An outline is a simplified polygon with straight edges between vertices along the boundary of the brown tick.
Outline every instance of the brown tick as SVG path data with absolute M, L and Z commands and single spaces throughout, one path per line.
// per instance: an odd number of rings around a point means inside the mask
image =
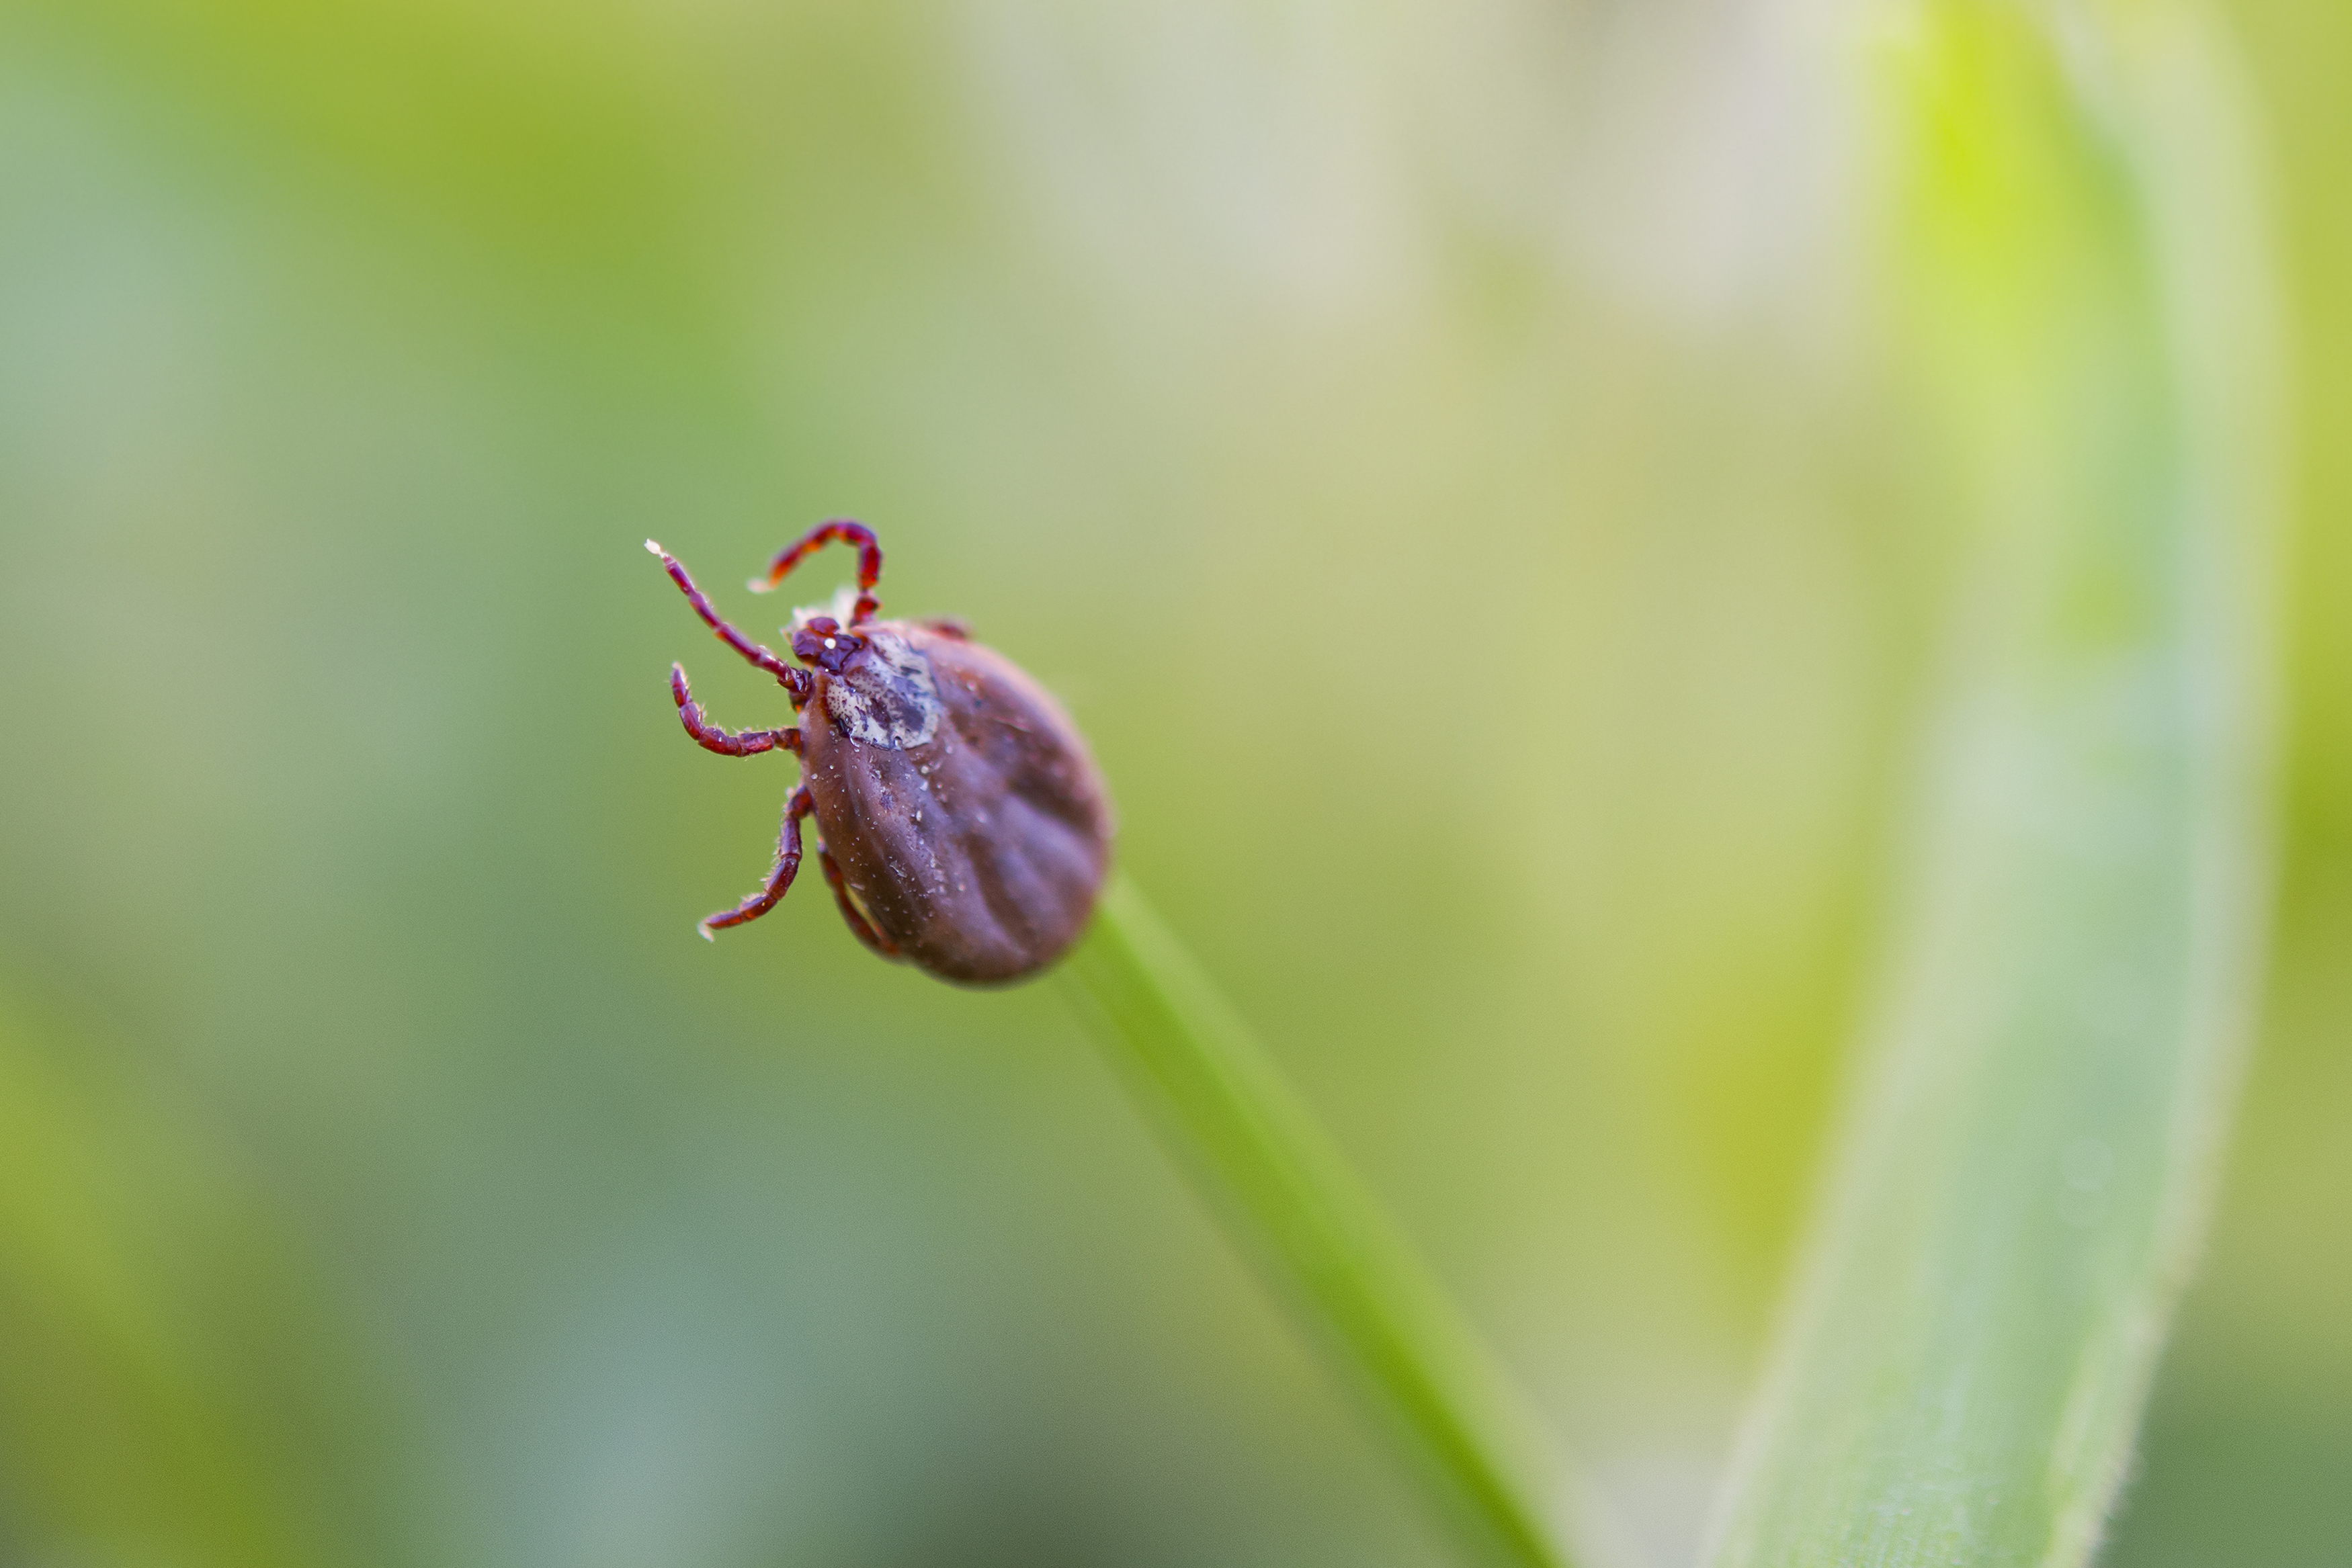
M 721 620 L 681 564 L 650 539 L 646 544 L 717 637 L 785 688 L 802 727 L 732 733 L 709 723 L 675 664 L 670 690 L 687 734 L 709 751 L 738 758 L 781 748 L 799 755 L 802 779 L 787 798 L 774 863 L 761 891 L 698 925 L 702 935 L 759 918 L 783 898 L 800 865 L 802 819 L 815 816 L 820 862 L 849 928 L 871 948 L 960 984 L 985 984 L 1022 978 L 1054 961 L 1085 927 L 1108 867 L 1112 824 L 1106 790 L 1082 738 L 1059 706 L 1010 661 L 970 639 L 960 622 L 875 620 L 882 554 L 871 530 L 851 520 L 824 522 L 775 557 L 752 591 L 773 590 L 800 560 L 831 540 L 857 549 L 856 596 L 844 589 L 828 613 L 798 610 L 786 632 L 797 667 Z

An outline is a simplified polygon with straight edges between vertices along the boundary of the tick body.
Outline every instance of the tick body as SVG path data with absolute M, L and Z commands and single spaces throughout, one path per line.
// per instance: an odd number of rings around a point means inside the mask
M 778 555 L 754 590 L 775 587 L 800 559 L 831 539 L 857 547 L 860 558 L 856 596 L 830 614 L 798 612 L 789 633 L 794 665 L 721 621 L 683 567 L 650 540 L 647 545 L 717 637 L 783 685 L 803 722 L 791 729 L 730 732 L 709 724 L 675 664 L 671 692 L 686 732 L 707 749 L 733 758 L 786 749 L 801 756 L 802 779 L 787 799 L 775 861 L 761 892 L 700 924 L 703 934 L 758 918 L 784 896 L 802 861 L 801 821 L 814 815 L 822 840 L 817 853 L 847 925 L 868 946 L 956 983 L 981 985 L 1017 980 L 1052 963 L 1084 929 L 1108 865 L 1112 820 L 1104 786 L 1082 738 L 1057 704 L 1006 658 L 969 639 L 955 622 L 875 620 L 881 553 L 870 531 L 853 522 L 826 522 Z

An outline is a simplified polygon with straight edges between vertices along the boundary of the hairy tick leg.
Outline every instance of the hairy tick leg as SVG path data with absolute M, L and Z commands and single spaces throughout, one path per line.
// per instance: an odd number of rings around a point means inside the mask
M 753 592 L 767 592 L 777 587 L 797 563 L 825 543 L 837 541 L 858 549 L 857 599 L 848 623 L 853 627 L 864 623 L 878 611 L 878 601 L 873 593 L 882 567 L 882 554 L 874 533 L 862 524 L 851 519 L 833 519 L 818 525 L 772 559 L 764 579 L 753 578 L 749 585 Z
M 751 664 L 773 675 L 791 693 L 796 705 L 805 701 L 814 687 L 814 678 L 808 672 L 788 663 L 770 650 L 749 638 L 718 615 L 708 598 L 697 586 L 681 563 L 651 539 L 646 540 L 646 549 L 662 560 L 665 570 L 687 598 L 696 612 L 720 640 Z
M 671 676 L 671 692 L 686 731 L 699 746 L 716 754 L 730 757 L 747 757 L 774 749 L 799 752 L 803 736 L 797 727 L 731 732 L 708 721 L 707 714 L 692 697 L 682 666 L 674 663 Z
M 899 948 L 879 934 L 856 907 L 839 865 L 827 848 L 820 843 L 818 850 L 822 870 L 845 922 L 856 936 L 877 955 L 893 959 L 899 957 Z
M 769 912 L 785 894 L 793 882 L 802 857 L 801 821 L 814 811 L 813 799 L 805 786 L 794 788 L 785 804 L 775 860 L 761 889 L 731 910 L 708 916 L 698 924 L 699 935 L 710 941 L 714 930 L 747 923 Z

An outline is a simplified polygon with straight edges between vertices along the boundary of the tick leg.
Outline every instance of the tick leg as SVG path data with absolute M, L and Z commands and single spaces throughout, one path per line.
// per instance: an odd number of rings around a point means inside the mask
M 873 532 L 862 524 L 851 519 L 835 519 L 820 524 L 773 558 L 764 578 L 753 578 L 748 586 L 756 593 L 774 590 L 799 561 L 826 543 L 835 541 L 857 548 L 859 559 L 857 580 L 859 594 L 848 623 L 854 627 L 870 619 L 879 608 L 873 591 L 882 568 L 882 555 Z
M 802 743 L 801 731 L 795 727 L 731 732 L 709 722 L 704 711 L 692 698 L 682 666 L 674 663 L 671 678 L 671 691 L 686 732 L 701 747 L 721 756 L 746 757 L 779 748 L 798 753 Z
M 814 677 L 806 671 L 790 664 L 762 645 L 752 641 L 719 616 L 714 608 L 680 563 L 649 538 L 645 547 L 662 560 L 666 570 L 688 601 L 695 612 L 719 639 L 752 664 L 771 674 L 789 691 L 796 706 L 806 701 L 814 688 Z
M 840 867 L 826 847 L 821 843 L 818 850 L 822 869 L 845 922 L 856 936 L 874 952 L 887 958 L 897 959 L 899 956 L 899 948 L 879 934 L 856 906 Z
M 813 800 L 806 787 L 796 787 L 786 800 L 775 860 L 761 889 L 731 910 L 708 916 L 698 924 L 698 933 L 707 940 L 713 940 L 714 930 L 747 923 L 769 912 L 785 894 L 793 882 L 802 857 L 801 821 L 813 811 Z

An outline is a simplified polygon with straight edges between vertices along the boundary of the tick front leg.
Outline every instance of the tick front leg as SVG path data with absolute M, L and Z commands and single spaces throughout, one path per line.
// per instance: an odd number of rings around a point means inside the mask
M 901 956 L 898 947 L 878 933 L 857 908 L 852 898 L 841 868 L 827 848 L 821 843 L 818 850 L 822 869 L 845 922 L 856 936 L 870 949 L 885 958 L 896 960 Z
M 786 800 L 775 860 L 761 890 L 730 910 L 704 918 L 697 926 L 704 940 L 714 940 L 713 931 L 747 923 L 769 912 L 784 896 L 793 880 L 802 857 L 801 821 L 813 812 L 813 799 L 805 786 L 796 787 Z
M 774 676 L 791 695 L 796 707 L 807 700 L 813 689 L 814 678 L 807 671 L 784 662 L 778 654 L 749 638 L 719 616 L 680 562 L 649 538 L 645 548 L 661 560 L 667 572 L 686 597 L 693 610 L 715 635 L 749 662 Z
M 674 663 L 671 676 L 671 691 L 685 730 L 698 745 L 716 754 L 730 757 L 747 757 L 779 748 L 797 753 L 802 747 L 802 732 L 796 727 L 731 732 L 709 722 L 707 715 L 692 698 L 683 667 Z

